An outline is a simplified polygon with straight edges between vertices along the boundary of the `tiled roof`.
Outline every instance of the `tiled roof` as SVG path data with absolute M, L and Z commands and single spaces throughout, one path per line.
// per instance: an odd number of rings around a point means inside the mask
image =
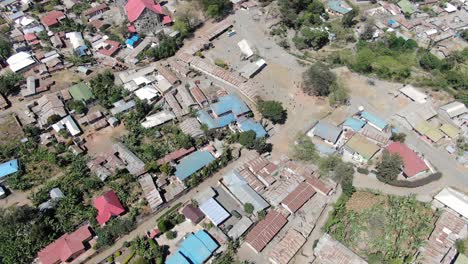
M 247 235 L 245 241 L 257 252 L 261 252 L 266 246 L 276 235 L 286 224 L 288 220 L 284 216 L 278 212 L 273 210 L 266 215 L 265 219 L 260 221 Z
M 58 23 L 60 21 L 58 20 L 62 18 L 66 15 L 61 11 L 54 10 L 47 13 L 46 14 L 46 15 L 41 18 L 41 22 L 46 26 L 52 26 Z

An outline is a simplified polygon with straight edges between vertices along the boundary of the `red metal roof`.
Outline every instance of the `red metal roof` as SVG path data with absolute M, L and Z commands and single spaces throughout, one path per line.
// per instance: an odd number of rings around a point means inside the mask
M 98 50 L 98 52 L 104 55 L 108 56 L 112 56 L 120 47 L 120 43 L 112 40 L 105 40 L 105 42 L 107 45 L 107 47 L 106 48 L 102 48 Z
M 424 161 L 412 150 L 404 144 L 399 142 L 393 142 L 387 147 L 388 153 L 396 153 L 400 155 L 402 159 L 404 168 L 403 169 L 404 174 L 408 177 L 412 177 L 419 173 L 428 169 L 428 168 Z
M 27 33 L 29 34 L 25 34 L 24 37 L 25 40 L 28 41 L 36 40 L 37 38 L 35 34 L 33 33 Z
M 162 22 L 164 25 L 172 23 L 172 21 L 171 17 L 166 15 L 165 17 L 164 15 Z
M 324 195 L 329 195 L 333 189 L 334 188 L 332 188 L 328 186 L 319 179 L 314 176 L 306 176 L 306 180 L 315 190 L 316 191 L 321 193 Z
M 153 1 L 155 0 L 129 0 L 125 6 L 126 14 L 127 12 L 128 19 L 131 23 L 138 19 L 145 9 L 148 9 L 155 13 L 163 15 L 163 11 L 161 6 L 158 4 Z
M 46 26 L 52 26 L 58 23 L 59 20 L 65 17 L 65 14 L 61 11 L 54 10 L 49 12 L 44 16 L 41 19 L 42 24 L 43 24 Z
M 179 149 L 168 154 L 162 158 L 158 160 L 157 159 L 157 164 L 160 165 L 173 161 L 179 159 L 192 152 L 196 150 L 194 149 L 196 148 L 192 147 L 188 149 L 183 148 Z
M 125 209 L 124 209 L 115 193 L 111 190 L 96 198 L 93 202 L 93 206 L 98 210 L 98 214 L 96 218 L 100 225 L 104 225 L 108 221 L 109 221 L 112 216 L 116 216 L 121 214 L 125 212 Z
M 64 262 L 68 261 L 71 257 L 84 250 L 85 248 L 83 243 L 88 240 L 92 238 L 92 235 L 89 228 L 89 225 L 84 225 L 72 233 L 68 234 L 65 234 L 55 241 L 50 244 L 39 252 L 38 256 L 42 264 L 52 264 Z
M 137 32 L 135 26 L 134 25 L 130 25 L 129 27 L 128 25 L 128 30 L 130 33 L 134 33 Z
M 287 209 L 292 213 L 294 213 L 302 207 L 308 200 L 312 198 L 312 197 L 316 192 L 311 184 L 307 181 L 300 183 L 289 195 L 285 197 L 281 203 Z
M 200 88 L 195 86 L 195 87 L 190 88 L 190 91 L 192 95 L 200 106 L 202 106 L 205 102 L 209 101 L 208 100 Z
M 284 216 L 278 212 L 273 210 L 269 212 L 266 216 L 264 220 L 260 221 L 247 235 L 245 240 L 254 250 L 258 252 L 262 251 L 265 247 L 276 235 L 286 224 L 288 220 Z

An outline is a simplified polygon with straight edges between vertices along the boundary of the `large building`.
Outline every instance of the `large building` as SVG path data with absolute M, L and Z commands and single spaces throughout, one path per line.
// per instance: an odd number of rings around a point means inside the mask
M 125 9 L 129 22 L 133 24 L 137 32 L 147 34 L 155 33 L 162 29 L 163 26 L 171 23 L 172 19 L 167 15 L 165 15 L 162 8 L 160 4 L 155 2 L 154 0 L 130 0 L 125 4 Z
M 188 264 L 203 263 L 209 259 L 213 254 L 219 246 L 217 242 L 204 230 L 200 230 L 195 233 L 188 236 L 181 242 L 179 247 L 177 251 L 168 258 L 165 263 L 168 264 Z

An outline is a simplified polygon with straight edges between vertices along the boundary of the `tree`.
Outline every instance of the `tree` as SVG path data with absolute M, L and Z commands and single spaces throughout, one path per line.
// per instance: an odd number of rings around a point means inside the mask
M 301 37 L 294 38 L 293 41 L 298 49 L 312 48 L 316 50 L 320 49 L 321 48 L 326 45 L 329 41 L 328 34 L 325 30 L 317 29 L 310 29 L 310 27 L 304 27 L 301 31 Z
M 170 240 L 172 240 L 176 238 L 177 236 L 177 232 L 175 231 L 169 231 L 167 232 L 166 233 L 166 238 Z
M 58 114 L 54 114 L 52 115 L 47 118 L 47 122 L 49 125 L 54 124 L 62 119 L 61 118 Z
M 211 18 L 218 19 L 220 19 L 225 16 L 231 11 L 233 6 L 231 2 L 228 0 L 200 0 L 202 4 L 202 6 L 207 16 Z
M 11 55 L 12 51 L 12 46 L 11 44 L 6 37 L 2 34 L 1 36 L 0 34 L 0 58 L 3 60 L 5 60 Z
M 19 91 L 19 85 L 18 87 L 19 82 L 23 80 L 23 79 L 22 75 L 9 71 L 7 71 L 4 75 L 0 76 L 0 94 L 2 94 L 6 96 L 9 95 L 16 93 Z M 1 50 L 1 45 L 0 48 Z
M 67 102 L 67 105 L 70 110 L 74 110 L 77 114 L 82 114 L 86 113 L 87 109 L 85 103 L 81 101 L 69 100 L 71 101 Z
M 257 214 L 259 220 L 263 220 L 266 216 L 267 212 L 264 210 L 260 210 L 262 211 L 258 211 Z
M 461 37 L 466 41 L 468 41 L 468 29 L 464 29 L 466 30 L 463 30 L 460 34 Z
M 244 211 L 248 214 L 250 215 L 251 214 L 254 212 L 254 206 L 250 203 L 245 203 L 244 206 Z
M 256 133 L 253 131 L 247 131 L 239 133 L 239 135 L 238 142 L 242 145 L 250 149 L 252 149 L 254 146 L 256 139 Z
M 172 223 L 168 220 L 165 219 L 161 220 L 160 220 L 157 225 L 159 230 L 163 233 L 167 232 L 168 231 L 174 227 Z
M 353 26 L 355 24 L 354 19 L 358 14 L 358 13 L 356 9 L 357 8 L 353 8 L 352 10 L 347 13 L 343 15 L 342 19 L 342 23 L 344 27 L 349 28 Z
M 406 138 L 406 134 L 404 133 L 392 133 L 392 136 L 389 138 L 393 141 L 404 143 Z
M 422 68 L 426 70 L 430 70 L 439 69 L 442 65 L 442 61 L 437 57 L 428 51 L 429 52 L 425 52 L 421 57 L 419 63 Z
M 167 163 L 163 163 L 165 164 L 162 164 L 159 168 L 160 171 L 166 175 L 171 175 L 171 174 L 173 171 L 173 167 Z
M 286 111 L 283 107 L 281 102 L 275 101 L 267 101 L 259 100 L 257 103 L 259 112 L 261 113 L 263 117 L 271 121 L 275 124 L 278 123 L 283 125 L 285 121 L 287 116 L 287 112 Z
M 101 105 L 108 108 L 112 106 L 112 104 L 122 98 L 122 88 L 114 84 L 115 76 L 111 71 L 107 70 L 102 73 L 99 73 L 97 76 L 90 80 L 90 87 L 93 93 L 99 101 Z
M 158 46 L 148 49 L 145 53 L 146 55 L 154 60 L 159 60 L 167 58 L 172 56 L 176 53 L 179 48 L 179 44 L 176 39 L 171 37 L 165 36 L 163 36 L 163 37 L 160 41 Z
M 315 161 L 318 157 L 317 151 L 315 146 L 311 139 L 306 135 L 301 135 L 296 141 L 294 145 L 293 154 L 295 158 L 300 160 L 307 161 L 312 162 L 310 161 Z
M 387 151 L 383 151 L 382 161 L 376 167 L 376 174 L 378 179 L 386 183 L 391 182 L 396 180 L 401 171 L 402 165 L 402 161 L 401 157 L 397 154 L 395 153 L 391 154 Z
M 347 104 L 349 100 L 349 96 L 348 91 L 344 85 L 340 83 L 336 82 L 335 82 L 331 85 L 330 90 L 330 94 L 328 95 L 329 99 L 330 105 L 343 105 Z
M 314 64 L 304 73 L 303 78 L 304 82 L 303 89 L 304 93 L 309 95 L 322 96 L 328 96 L 330 92 L 330 87 L 336 80 L 336 75 L 330 71 L 328 67 L 324 63 L 318 62 Z
M 374 32 L 374 28 L 373 24 L 370 23 L 366 23 L 363 31 L 360 35 L 360 39 L 363 40 L 371 40 L 373 37 Z

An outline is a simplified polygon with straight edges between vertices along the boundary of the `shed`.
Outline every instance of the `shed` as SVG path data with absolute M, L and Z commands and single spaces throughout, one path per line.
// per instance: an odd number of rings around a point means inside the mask
M 89 86 L 83 82 L 70 86 L 69 91 L 74 100 L 81 101 L 89 101 L 94 98 L 94 96 Z
M 203 203 L 199 206 L 200 210 L 210 219 L 213 224 L 217 226 L 225 221 L 226 219 L 230 217 L 230 215 L 214 198 L 210 198 Z
M 453 139 L 457 137 L 458 137 L 459 131 L 460 133 L 459 129 L 454 126 L 450 124 L 443 124 L 440 128 L 441 131 L 449 137 Z
M 335 126 L 327 122 L 323 121 L 320 121 L 306 134 L 311 137 L 316 136 L 332 144 L 336 144 L 342 132 L 342 130 Z
M 401 93 L 408 97 L 413 101 L 417 102 L 418 103 L 425 103 L 427 100 L 427 95 L 414 87 L 411 85 L 407 85 L 400 89 L 400 91 Z
M 17 159 L 14 159 L 0 164 L 0 180 L 5 177 L 11 174 L 16 173 L 19 169 L 19 163 Z
M 444 112 L 451 118 L 457 117 L 462 115 L 466 113 L 468 113 L 468 109 L 464 104 L 460 102 L 455 101 L 440 107 L 440 111 L 441 110 Z

